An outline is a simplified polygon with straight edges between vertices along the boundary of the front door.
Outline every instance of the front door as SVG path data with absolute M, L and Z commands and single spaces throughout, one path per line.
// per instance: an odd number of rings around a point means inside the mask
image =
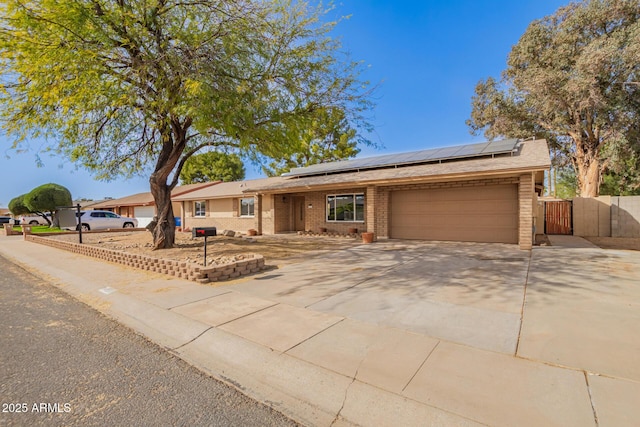
M 293 221 L 294 231 L 305 231 L 305 197 L 293 197 Z

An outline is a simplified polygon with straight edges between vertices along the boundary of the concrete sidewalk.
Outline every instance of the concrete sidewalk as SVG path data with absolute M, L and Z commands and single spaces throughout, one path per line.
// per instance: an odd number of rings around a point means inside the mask
M 272 280 L 267 272 L 255 277 L 210 286 L 127 268 L 24 241 L 20 237 L 0 236 L 0 253 L 36 275 L 50 281 L 77 298 L 135 330 L 211 375 L 235 386 L 249 396 L 266 404 L 304 424 L 315 426 L 345 425 L 388 426 L 410 425 L 577 426 L 633 425 L 640 417 L 640 384 L 632 369 L 612 372 L 600 358 L 595 362 L 587 356 L 582 361 L 570 352 L 549 353 L 544 331 L 528 321 L 527 312 L 523 311 L 522 333 L 531 338 L 521 342 L 515 355 L 496 352 L 394 327 L 385 326 L 331 313 L 293 305 L 242 291 L 248 281 Z M 525 301 L 532 306 L 532 318 L 544 314 L 544 261 L 528 274 L 542 283 Z M 559 255 L 544 251 L 543 256 L 557 259 Z M 635 324 L 636 318 L 624 320 Z

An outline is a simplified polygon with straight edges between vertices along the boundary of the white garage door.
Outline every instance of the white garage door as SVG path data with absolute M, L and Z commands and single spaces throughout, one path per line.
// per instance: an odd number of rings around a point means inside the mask
M 134 215 L 138 220 L 138 227 L 144 227 L 150 223 L 155 215 L 155 206 L 145 206 L 143 207 L 134 207 Z
M 410 190 L 392 191 L 390 200 L 391 214 L 390 234 L 391 238 L 485 242 L 518 243 L 518 204 L 517 185 L 493 185 L 495 186 L 418 190 Z

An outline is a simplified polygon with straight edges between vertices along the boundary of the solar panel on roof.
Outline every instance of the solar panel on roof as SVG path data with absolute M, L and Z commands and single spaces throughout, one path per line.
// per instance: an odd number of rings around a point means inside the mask
M 383 165 L 388 163 L 389 157 L 379 159 L 377 158 L 365 158 L 361 159 L 361 161 L 357 163 L 357 167 L 360 168 L 364 167 L 373 166 L 377 164 L 381 164 Z
M 485 148 L 489 145 L 488 141 L 487 143 L 473 144 L 467 145 L 462 147 L 456 154 L 457 157 L 464 156 L 474 156 L 482 153 Z
M 399 163 L 403 163 L 415 160 L 425 160 L 429 158 L 424 151 L 420 151 L 422 152 L 417 152 L 400 154 L 396 156 L 396 161 Z
M 508 140 L 491 141 L 482 153 L 483 154 L 495 153 L 512 151 L 515 147 L 518 141 L 517 139 L 506 139 Z
M 513 152 L 517 143 L 517 138 L 504 140 L 423 150 L 405 153 L 393 154 L 319 164 L 306 167 L 292 169 L 289 173 L 283 174 L 283 176 L 305 176 L 366 169 L 423 163 L 433 161 L 438 161 L 492 155 Z
M 432 158 L 439 160 L 448 158 L 454 156 L 463 147 L 461 146 L 454 146 L 452 147 L 445 147 L 440 150 L 437 154 L 437 157 Z

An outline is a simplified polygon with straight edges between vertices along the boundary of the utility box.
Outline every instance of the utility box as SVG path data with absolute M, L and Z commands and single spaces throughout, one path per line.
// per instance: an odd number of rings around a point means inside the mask
M 192 236 L 193 238 L 200 237 L 207 237 L 216 236 L 217 232 L 216 227 L 194 227 L 192 230 Z

